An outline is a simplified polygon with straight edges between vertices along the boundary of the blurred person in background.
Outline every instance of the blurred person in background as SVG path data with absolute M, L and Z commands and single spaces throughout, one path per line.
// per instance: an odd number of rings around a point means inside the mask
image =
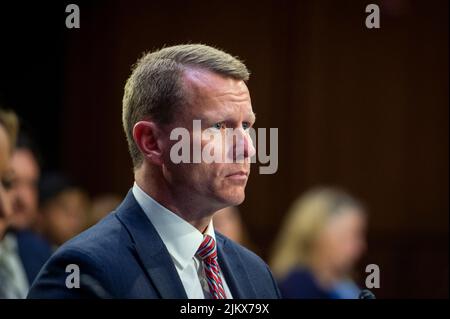
M 10 193 L 13 209 L 13 213 L 11 217 L 11 226 L 16 230 L 31 230 L 35 229 L 38 212 L 38 185 L 40 173 L 40 169 L 37 158 L 37 149 L 29 136 L 22 130 L 19 133 L 16 147 L 12 155 L 11 162 L 11 188 Z
M 18 128 L 18 120 L 14 113 L 0 109 L 0 176 L 1 180 L 0 187 L 0 240 L 2 240 L 9 226 L 12 212 L 10 197 L 7 193 L 11 186 L 10 175 L 10 158 L 14 150 L 15 141 Z
M 219 232 L 227 237 L 232 240 L 255 252 L 259 251 L 258 250 L 251 240 L 248 232 L 242 219 L 241 214 L 239 210 L 236 206 L 230 206 L 217 211 L 213 217 L 214 228 Z
M 235 242 L 242 244 L 243 240 L 243 226 L 241 217 L 238 208 L 233 206 L 229 206 L 220 210 L 214 215 L 213 220 L 214 226 L 216 230 Z
M 55 249 L 59 246 L 76 235 L 85 230 L 88 224 L 88 219 L 90 208 L 90 203 L 89 198 L 85 191 L 60 173 L 48 173 L 43 175 L 39 185 L 40 211 L 40 230 L 42 234 L 51 244 Z
M 119 205 L 123 199 L 119 195 L 115 194 L 103 194 L 93 198 L 91 203 L 91 207 L 89 219 L 89 227 L 95 224 L 105 217 L 111 212 L 115 210 Z
M 30 285 L 45 262 L 50 257 L 51 251 L 47 243 L 35 234 L 27 230 L 15 228 L 15 221 L 14 214 L 17 207 L 15 204 L 15 174 L 14 170 L 20 170 L 21 166 L 13 166 L 15 150 L 14 152 L 15 139 L 18 128 L 18 120 L 13 112 L 0 110 L 0 175 L 1 179 L 0 190 L 0 298 L 24 298 L 28 291 Z M 26 166 L 24 170 L 29 169 Z M 13 159 L 11 162 L 11 155 Z
M 278 281 L 283 298 L 330 299 L 353 299 L 358 298 L 360 290 L 350 277 L 355 265 L 366 249 L 365 234 L 367 219 L 362 205 L 355 199 L 341 190 L 330 188 L 318 188 L 310 191 L 299 198 L 293 205 L 285 220 L 274 248 L 274 252 L 271 261 L 271 268 Z

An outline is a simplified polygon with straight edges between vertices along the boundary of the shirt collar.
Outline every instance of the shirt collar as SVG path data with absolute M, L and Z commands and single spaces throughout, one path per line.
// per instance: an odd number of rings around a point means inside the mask
M 215 241 L 215 235 L 212 218 L 204 234 L 179 216 L 160 204 L 142 190 L 135 181 L 132 191 L 138 203 L 153 225 L 161 238 L 177 266 L 182 270 L 191 262 L 203 240 L 205 234 L 210 235 Z
M 7 233 L 1 241 L 0 239 L 0 252 L 9 253 L 15 252 L 17 249 L 17 243 L 16 239 L 14 235 L 10 233 Z

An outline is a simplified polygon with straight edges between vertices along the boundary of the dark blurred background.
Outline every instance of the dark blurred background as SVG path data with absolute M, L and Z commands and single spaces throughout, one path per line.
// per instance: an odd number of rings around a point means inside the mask
M 59 169 L 76 179 L 92 195 L 109 192 L 125 195 L 133 182 L 131 164 L 121 123 L 121 102 L 124 84 L 132 65 L 142 52 L 168 45 L 190 42 L 217 46 L 244 59 L 252 74 L 249 84 L 254 109 L 258 116 L 257 127 L 274 127 L 279 129 L 279 168 L 275 175 L 260 175 L 255 167 L 247 188 L 247 199 L 240 208 L 256 250 L 263 258 L 267 258 L 283 217 L 291 203 L 299 194 L 315 185 L 335 185 L 343 187 L 363 201 L 369 209 L 368 251 L 359 269 L 360 284 L 364 284 L 365 264 L 377 263 L 381 270 L 381 287 L 374 292 L 381 298 L 417 298 L 448 297 L 449 248 L 448 243 L 448 109 L 449 105 L 448 40 L 448 1 L 391 0 L 387 1 L 297 1 L 264 0 L 260 1 L 84 1 L 2 3 L 0 7 L 0 104 L 16 110 L 40 146 L 43 169 Z M 370 3 L 379 4 L 381 11 L 381 29 L 365 28 L 365 6 Z M 81 11 L 81 29 L 65 28 L 65 6 L 70 3 L 78 4 Z

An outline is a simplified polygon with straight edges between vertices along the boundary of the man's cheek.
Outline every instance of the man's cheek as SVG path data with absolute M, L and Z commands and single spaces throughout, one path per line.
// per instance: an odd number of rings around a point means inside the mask
M 225 143 L 220 132 L 216 133 L 208 131 L 203 132 L 202 147 L 202 162 L 208 164 L 217 163 L 221 163 L 225 162 L 225 149 L 224 151 Z

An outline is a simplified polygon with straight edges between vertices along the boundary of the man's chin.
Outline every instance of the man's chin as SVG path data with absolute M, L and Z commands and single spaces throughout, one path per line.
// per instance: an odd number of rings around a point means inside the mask
M 227 205 L 225 206 L 237 206 L 241 204 L 245 199 L 245 193 L 242 192 L 241 194 L 235 194 L 228 196 L 227 195 L 224 199 L 224 201 Z

